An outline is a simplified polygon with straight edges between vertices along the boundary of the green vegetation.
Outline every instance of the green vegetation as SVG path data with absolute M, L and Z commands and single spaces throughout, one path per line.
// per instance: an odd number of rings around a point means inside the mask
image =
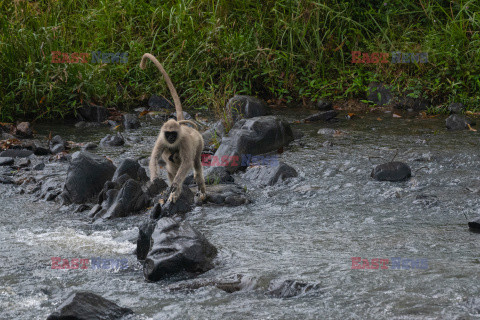
M 315 100 L 322 97 L 364 99 L 367 85 L 372 81 L 382 81 L 414 96 L 427 95 L 436 105 L 454 101 L 466 103 L 471 110 L 480 106 L 480 5 L 478 1 L 395 0 L 382 2 L 374 1 L 245 0 L 239 1 L 174 0 L 151 1 L 129 0 L 46 0 L 42 1 L 0 0 L 0 121 L 10 121 L 21 118 L 56 118 L 65 116 L 86 100 L 102 105 L 127 109 L 139 105 L 153 93 L 169 96 L 166 86 L 159 73 L 153 66 L 144 71 L 138 67 L 141 55 L 147 51 L 158 57 L 168 71 L 187 110 L 208 109 L 222 115 L 226 100 L 234 94 L 253 94 L 266 99 L 273 98 L 290 102 Z M 428 52 L 428 64 L 351 64 L 351 54 L 353 50 L 365 52 Z M 51 63 L 51 52 L 128 52 L 128 64 Z

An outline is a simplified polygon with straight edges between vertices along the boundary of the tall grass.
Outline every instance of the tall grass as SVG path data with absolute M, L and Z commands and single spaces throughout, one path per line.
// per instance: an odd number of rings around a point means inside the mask
M 169 96 L 166 86 L 155 68 L 138 69 L 139 58 L 146 51 L 158 57 L 168 71 L 187 109 L 217 109 L 233 94 L 251 94 L 266 98 L 279 98 L 289 102 L 317 100 L 322 97 L 339 98 L 362 98 L 370 81 L 381 81 L 394 85 L 397 91 L 430 98 L 438 104 L 456 100 L 466 103 L 472 108 L 479 107 L 480 93 L 480 6 L 477 1 L 438 1 L 428 0 L 406 1 L 340 1 L 280 0 L 276 1 L 178 0 L 149 1 L 131 0 L 46 0 L 40 1 L 0 0 L 0 121 L 11 121 L 21 118 L 46 118 L 63 117 L 85 101 L 127 109 L 140 105 L 153 93 Z M 90 52 L 99 50 L 106 52 L 129 52 L 128 64 L 51 64 L 51 51 Z M 429 64 L 351 64 L 352 50 L 367 52 L 428 52 Z

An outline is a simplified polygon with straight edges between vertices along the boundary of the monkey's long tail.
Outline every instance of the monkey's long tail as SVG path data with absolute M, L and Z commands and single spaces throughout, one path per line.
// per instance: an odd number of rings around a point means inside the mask
M 145 69 L 146 67 L 146 60 L 147 58 L 151 60 L 157 67 L 164 77 L 166 82 L 174 101 L 177 116 L 177 120 L 179 121 L 184 120 L 183 113 L 182 105 L 177 92 L 170 78 L 165 70 L 161 64 L 153 55 L 149 53 L 145 53 L 142 57 L 140 64 L 140 69 Z
M 188 120 L 181 120 L 177 122 L 180 124 L 188 124 L 186 123 L 193 125 L 196 130 L 198 131 L 198 127 L 196 123 L 192 121 Z

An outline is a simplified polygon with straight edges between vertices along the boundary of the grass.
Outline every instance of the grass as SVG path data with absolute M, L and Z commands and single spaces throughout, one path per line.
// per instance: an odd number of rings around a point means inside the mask
M 46 0 L 40 1 L 0 0 L 0 121 L 66 117 L 85 101 L 126 110 L 145 104 L 149 96 L 154 93 L 170 97 L 164 81 L 153 66 L 143 71 L 138 66 L 141 55 L 145 52 L 153 53 L 164 65 L 176 87 L 187 111 L 210 110 L 222 117 L 225 103 L 233 94 L 251 94 L 267 99 L 282 99 L 287 102 L 312 101 L 322 98 L 337 99 L 353 98 L 364 99 L 368 84 L 373 81 L 380 81 L 393 86 L 396 92 L 428 97 L 434 105 L 444 105 L 450 102 L 463 102 L 472 110 L 480 109 L 480 4 L 476 1 L 435 1 L 431 0 L 405 1 L 353 1 L 267 0 L 263 1 L 187 0 L 142 1 L 136 0 Z M 374 52 L 428 52 L 428 64 L 351 64 L 351 51 Z M 91 63 L 51 63 L 51 52 L 128 52 L 128 63 L 111 64 Z

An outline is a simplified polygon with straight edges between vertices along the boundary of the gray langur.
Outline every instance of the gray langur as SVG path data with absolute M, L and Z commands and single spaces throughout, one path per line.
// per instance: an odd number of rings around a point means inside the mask
M 145 69 L 146 65 L 146 60 L 149 59 L 156 65 L 164 77 L 174 101 L 178 121 L 171 119 L 164 123 L 153 148 L 149 165 L 150 176 L 151 182 L 159 176 L 159 164 L 160 156 L 166 163 L 166 167 L 170 184 L 171 193 L 168 200 L 175 203 L 181 194 L 184 180 L 192 168 L 194 169 L 194 177 L 197 184 L 201 200 L 205 200 L 205 184 L 201 160 L 201 156 L 204 145 L 203 137 L 196 129 L 183 125 L 189 123 L 197 128 L 195 123 L 188 120 L 184 120 L 182 106 L 178 95 L 168 75 L 158 60 L 152 54 L 146 53 L 141 58 L 140 69 Z

